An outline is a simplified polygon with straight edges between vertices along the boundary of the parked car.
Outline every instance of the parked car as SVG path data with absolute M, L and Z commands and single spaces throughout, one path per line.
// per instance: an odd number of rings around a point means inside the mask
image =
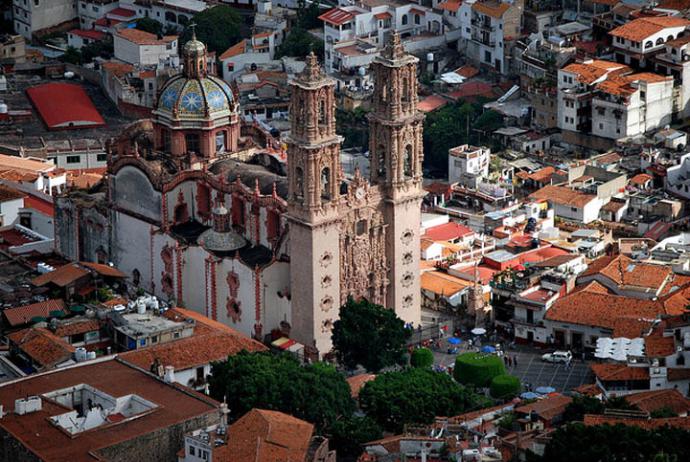
M 572 361 L 572 353 L 569 351 L 554 351 L 556 352 L 549 353 L 542 355 L 542 361 L 554 363 L 566 363 Z

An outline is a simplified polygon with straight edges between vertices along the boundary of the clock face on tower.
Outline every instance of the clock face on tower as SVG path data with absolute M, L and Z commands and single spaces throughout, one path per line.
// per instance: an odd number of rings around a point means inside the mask
M 355 191 L 355 197 L 360 200 L 364 198 L 365 194 L 364 188 L 360 187 Z

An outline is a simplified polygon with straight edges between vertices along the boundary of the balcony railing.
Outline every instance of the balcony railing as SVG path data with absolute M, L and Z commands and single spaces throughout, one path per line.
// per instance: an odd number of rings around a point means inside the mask
M 495 47 L 496 44 L 495 40 L 491 40 L 490 38 L 483 36 L 482 35 L 472 34 L 472 40 L 484 45 L 491 47 Z
M 491 25 L 491 23 L 480 19 L 471 19 L 471 24 L 479 28 L 490 31 L 495 31 L 496 27 Z

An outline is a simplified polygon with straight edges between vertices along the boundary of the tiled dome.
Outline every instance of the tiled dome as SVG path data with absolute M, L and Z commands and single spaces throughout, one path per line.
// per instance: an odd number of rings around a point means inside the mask
M 236 107 L 232 91 L 226 82 L 214 76 L 207 76 L 203 78 L 189 78 L 183 74 L 169 80 L 165 85 L 160 95 L 157 106 L 157 111 L 164 113 L 170 113 L 174 119 L 192 118 L 196 119 L 209 117 L 226 116 L 235 111 Z

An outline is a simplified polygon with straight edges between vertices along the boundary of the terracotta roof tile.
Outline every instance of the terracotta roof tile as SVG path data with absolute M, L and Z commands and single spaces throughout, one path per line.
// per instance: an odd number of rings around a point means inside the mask
M 22 199 L 27 195 L 12 188 L 0 184 L 0 202 Z
M 690 379 L 690 368 L 667 368 L 667 377 L 669 381 L 677 381 L 686 380 Z
M 101 326 L 98 320 L 94 319 L 85 319 L 74 322 L 66 322 L 58 325 L 54 332 L 55 336 L 62 338 L 78 334 L 85 334 L 83 333 L 98 331 Z
M 512 6 L 507 3 L 498 2 L 494 1 L 486 1 L 484 2 L 477 2 L 472 5 L 472 10 L 485 15 L 495 18 L 501 18 L 506 11 Z
M 629 367 L 623 364 L 605 364 L 593 364 L 590 366 L 596 377 L 603 381 L 642 380 L 649 380 L 649 372 L 647 368 L 643 367 Z
M 70 263 L 56 269 L 53 271 L 40 275 L 32 280 L 32 284 L 36 286 L 42 286 L 51 283 L 60 287 L 64 287 L 72 283 L 85 276 L 89 275 L 89 271 L 76 263 Z
M 626 286 L 651 289 L 657 292 L 664 287 L 672 280 L 673 272 L 671 268 L 666 266 L 642 263 L 634 261 L 630 258 L 624 255 L 619 255 L 613 256 L 604 256 L 590 263 L 586 271 L 580 275 L 580 279 L 586 277 L 592 277 L 598 275 L 604 276 L 619 286 Z
M 447 241 L 459 239 L 473 235 L 475 233 L 469 227 L 455 222 L 451 222 L 431 227 L 426 230 L 423 236 L 425 238 L 437 241 Z
M 668 408 L 679 415 L 686 414 L 690 411 L 690 401 L 685 397 L 676 389 L 666 389 L 664 390 L 654 390 L 645 392 L 630 394 L 624 396 L 625 400 L 636 406 L 641 410 L 650 413 L 659 409 Z
M 232 435 L 228 442 L 228 450 L 229 456 L 227 460 L 238 461 L 266 462 L 285 461 L 301 461 L 305 460 L 313 432 L 313 425 L 309 423 L 281 412 L 257 409 L 252 409 L 229 427 L 228 434 Z
M 75 350 L 72 346 L 61 338 L 44 328 L 29 328 L 9 334 L 7 338 L 35 363 L 39 365 L 41 369 L 51 368 L 62 362 L 68 361 Z
M 667 28 L 676 27 L 686 27 L 690 25 L 690 21 L 683 18 L 673 17 L 642 17 L 631 21 L 610 31 L 609 35 L 621 37 L 633 41 L 642 41 L 646 38 Z
M 366 374 L 361 374 L 355 375 L 346 379 L 351 391 L 351 396 L 356 399 L 358 397 L 361 390 L 366 383 L 375 379 L 377 375 L 373 374 Z
M 437 9 L 444 10 L 452 12 L 457 12 L 459 8 L 462 3 L 460 0 L 449 0 L 439 3 L 436 7 Z
M 545 420 L 551 420 L 565 412 L 566 407 L 573 401 L 571 397 L 559 394 L 554 394 L 538 400 L 529 404 L 515 408 L 516 413 L 529 415 L 533 411 L 540 417 Z
M 318 18 L 327 23 L 338 26 L 343 24 L 354 19 L 355 15 L 352 13 L 341 8 L 334 8 L 319 16 Z
M 669 356 L 675 353 L 676 350 L 674 337 L 670 336 L 664 337 L 655 333 L 644 338 L 645 344 L 645 354 L 647 357 L 656 358 Z
M 230 47 L 225 51 L 221 55 L 219 59 L 224 60 L 244 53 L 246 49 L 246 40 L 242 40 L 234 45 Z
M 583 62 L 570 64 L 562 69 L 565 71 L 576 74 L 579 82 L 589 85 L 608 74 L 620 74 L 632 71 L 628 66 L 614 62 L 602 60 L 592 60 Z
M 7 308 L 2 311 L 10 326 L 18 326 L 30 323 L 32 318 L 39 317 L 48 318 L 51 312 L 55 311 L 59 311 L 67 314 L 64 301 L 60 299 L 52 299 L 49 300 L 19 307 L 11 308 Z
M 536 199 L 543 199 L 557 204 L 578 207 L 583 207 L 587 204 L 596 199 L 596 196 L 587 194 L 564 187 L 558 186 L 548 185 L 531 194 L 529 197 Z
M 638 185 L 642 185 L 649 181 L 653 179 L 652 176 L 644 173 L 640 173 L 640 174 L 634 176 L 629 180 L 629 184 L 630 183 Z
M 186 309 L 176 308 L 165 313 L 166 317 L 176 321 L 181 321 L 185 319 L 194 319 L 197 323 L 194 329 L 194 334 L 190 337 L 124 353 L 120 355 L 123 360 L 148 370 L 156 358 L 165 366 L 172 366 L 177 370 L 184 370 L 222 360 L 243 350 L 251 352 L 258 351 L 263 351 L 267 349 L 264 345 L 257 341 L 249 338 L 229 327 Z
M 177 40 L 178 36 L 174 35 L 164 36 L 160 40 L 156 34 L 151 33 L 137 29 L 129 28 L 121 29 L 116 32 L 117 35 L 129 41 L 138 45 L 163 45 Z
M 106 277 L 123 278 L 127 277 L 126 274 L 111 266 L 104 264 L 97 263 L 91 262 L 79 262 L 80 265 L 90 269 L 94 271 L 102 276 Z
M 421 276 L 421 289 L 431 292 L 438 295 L 449 296 L 454 295 L 472 285 L 469 281 L 449 275 L 446 273 L 438 271 L 426 271 Z

